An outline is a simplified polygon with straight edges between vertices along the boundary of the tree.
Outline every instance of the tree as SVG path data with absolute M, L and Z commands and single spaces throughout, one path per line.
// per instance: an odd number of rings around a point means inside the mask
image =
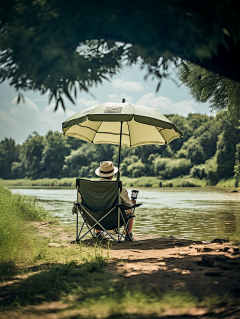
M 57 132 L 49 131 L 46 135 L 46 139 L 44 147 L 42 154 L 42 159 L 41 163 L 42 169 L 42 177 L 57 178 L 59 178 L 63 176 L 63 172 L 64 158 L 68 155 L 70 151 L 69 146 L 67 143 L 67 138 L 64 136 L 59 132 Z
M 103 1 L 91 0 L 87 1 L 61 0 L 38 1 L 32 0 L 2 0 L 0 12 L 0 82 L 10 79 L 10 84 L 18 90 L 39 90 L 42 94 L 49 91 L 49 100 L 55 99 L 57 109 L 60 104 L 64 107 L 63 95 L 73 101 L 78 85 L 81 90 L 88 91 L 93 85 L 98 84 L 118 71 L 124 63 L 133 64 L 138 62 L 147 69 L 147 76 L 155 76 L 159 81 L 159 86 L 163 77 L 167 77 L 169 64 L 179 62 L 179 57 L 191 61 L 222 75 L 240 81 L 240 65 L 239 60 L 240 44 L 239 40 L 240 26 L 239 16 L 240 11 L 238 1 L 220 0 L 198 0 L 194 1 L 182 0 L 133 0 Z
M 20 153 L 19 158 L 20 162 L 14 162 L 12 167 L 12 171 L 17 173 L 18 177 L 25 177 L 25 176 L 30 178 L 35 179 L 40 177 L 42 172 L 42 164 L 41 166 L 42 155 L 45 145 L 45 139 L 44 137 L 39 135 L 38 133 L 34 132 L 33 134 L 29 136 L 23 144 L 20 150 Z
M 178 70 L 178 75 L 180 80 L 189 88 L 189 92 L 197 102 L 210 102 L 210 107 L 214 110 L 226 110 L 227 108 L 238 116 L 240 116 L 240 82 L 235 81 L 227 78 L 219 74 L 214 73 L 199 66 L 195 64 L 185 61 L 183 61 L 180 66 Z
M 237 187 L 239 186 L 240 176 L 240 144 L 237 144 L 236 146 L 235 163 L 234 170 L 235 186 Z
M 12 173 L 11 168 L 12 162 L 17 161 L 19 156 L 20 145 L 15 145 L 15 141 L 11 138 L 3 138 L 5 139 L 0 142 L 0 177 L 4 179 L 8 179 L 15 178 L 15 177 Z
M 239 121 L 232 115 L 225 111 L 226 112 L 222 112 L 218 115 L 218 119 L 221 121 L 221 126 L 222 132 L 218 138 L 216 155 L 218 180 L 232 178 L 234 174 L 235 156 L 236 149 L 236 145 L 240 143 L 239 125 Z
M 88 176 L 89 172 L 88 166 L 90 166 L 91 162 L 96 161 L 97 159 L 96 149 L 96 145 L 87 143 L 86 143 L 76 150 L 72 150 L 70 154 L 69 155 L 65 157 L 64 171 L 64 175 L 68 177 L 74 177 L 78 176 L 80 169 L 81 171 L 80 176 Z

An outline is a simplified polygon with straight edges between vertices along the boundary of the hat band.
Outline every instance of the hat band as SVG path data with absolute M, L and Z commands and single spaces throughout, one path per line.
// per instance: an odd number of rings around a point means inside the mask
M 114 172 L 114 169 L 112 169 L 112 170 L 107 172 L 99 170 L 102 174 L 108 174 Z

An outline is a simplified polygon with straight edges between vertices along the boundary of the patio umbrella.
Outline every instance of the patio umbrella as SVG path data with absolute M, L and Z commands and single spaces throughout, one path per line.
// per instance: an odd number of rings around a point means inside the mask
M 149 144 L 157 144 L 162 145 L 170 143 L 173 140 L 183 136 L 183 133 L 168 119 L 158 111 L 146 106 L 132 104 L 127 102 L 123 99 L 123 103 L 108 102 L 82 110 L 71 117 L 62 123 L 62 129 L 65 135 L 75 137 L 91 143 L 98 144 L 104 143 L 111 144 L 115 144 L 119 145 L 119 150 L 118 169 L 120 164 L 121 145 L 132 147 Z

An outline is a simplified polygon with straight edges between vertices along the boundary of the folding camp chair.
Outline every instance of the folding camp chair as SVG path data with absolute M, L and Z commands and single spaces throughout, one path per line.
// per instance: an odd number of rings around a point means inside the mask
M 77 178 L 76 183 L 77 193 L 80 192 L 82 199 L 82 203 L 75 203 L 79 208 L 77 213 L 76 234 L 76 241 L 80 241 L 85 236 L 90 233 L 94 237 L 98 237 L 95 233 L 95 229 L 103 231 L 116 242 L 121 242 L 126 230 L 129 235 L 127 227 L 130 220 L 134 215 L 135 208 L 140 206 L 142 204 L 136 204 L 132 206 L 127 206 L 120 203 L 120 195 L 122 188 L 122 183 L 118 181 L 93 181 Z M 80 230 L 78 230 L 79 216 L 79 212 L 83 220 Z M 124 211 L 130 209 L 133 208 L 132 213 L 128 215 Z M 83 235 L 82 233 L 84 225 L 86 225 L 88 229 Z M 124 227 L 121 233 L 120 230 L 122 226 Z M 115 229 L 115 233 L 110 231 Z

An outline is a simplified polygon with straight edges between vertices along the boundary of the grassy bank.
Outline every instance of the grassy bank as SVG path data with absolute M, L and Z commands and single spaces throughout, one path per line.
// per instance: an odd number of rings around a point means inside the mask
M 31 259 L 34 246 L 34 242 L 31 231 L 28 224 L 31 221 L 45 220 L 47 217 L 47 213 L 32 200 L 20 195 L 14 195 L 7 189 L 1 186 L 0 187 L 0 274 L 7 274 L 13 267 L 16 262 L 20 262 L 27 259 Z
M 18 194 L 13 194 L 7 189 L 0 185 L 0 280 L 6 279 L 31 267 L 45 263 L 55 263 L 88 262 L 94 262 L 102 259 L 101 249 L 96 247 L 88 249 L 83 247 L 80 251 L 76 250 L 74 251 L 68 250 L 57 252 L 49 248 L 49 243 L 58 243 L 62 240 L 56 239 L 59 231 L 57 229 L 59 226 L 57 221 L 49 216 L 47 212 L 32 199 Z M 35 224 L 47 224 L 49 229 L 53 229 L 51 235 L 39 235 L 38 226 Z M 64 231 L 69 232 L 70 228 L 65 226 Z M 99 267 L 95 265 L 94 267 Z
M 121 179 L 125 187 L 187 187 L 205 187 L 212 186 L 208 180 L 202 179 L 192 178 L 187 176 L 175 178 L 170 180 L 165 180 L 155 177 L 148 177 L 130 178 L 123 176 Z M 6 180 L 0 179 L 0 185 L 11 187 L 64 187 L 75 188 L 76 178 L 72 178 L 52 179 L 47 178 L 43 179 L 33 180 L 28 179 Z M 235 179 L 230 179 L 228 180 L 221 180 L 215 187 L 235 188 Z

